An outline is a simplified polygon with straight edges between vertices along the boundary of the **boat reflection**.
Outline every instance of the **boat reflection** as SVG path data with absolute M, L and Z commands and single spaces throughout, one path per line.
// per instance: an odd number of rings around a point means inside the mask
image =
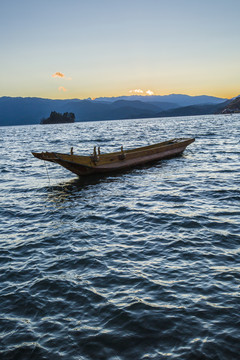
M 99 189 L 108 183 L 123 181 L 123 176 L 122 178 L 123 173 L 118 172 L 112 174 L 108 173 L 107 175 L 92 175 L 83 177 L 75 178 L 65 182 L 62 182 L 58 184 L 53 186 L 49 186 L 47 190 L 48 192 L 48 199 L 56 203 L 60 203 L 68 201 L 75 201 L 76 199 L 89 197 L 94 196 L 101 190 Z M 128 170 L 130 171 L 124 171 L 124 174 L 127 174 L 134 171 Z
M 99 174 L 91 175 L 75 178 L 65 182 L 62 182 L 56 185 L 48 187 L 48 199 L 57 203 L 68 201 L 74 201 L 77 199 L 84 199 L 89 198 L 93 196 L 99 197 L 100 192 L 104 189 L 106 189 L 106 185 L 115 182 L 121 183 L 126 181 L 130 177 L 141 176 L 149 170 L 152 172 L 156 171 L 163 170 L 168 162 L 164 160 L 160 161 L 155 161 L 151 163 L 140 165 L 133 169 L 130 168 L 115 172 L 110 172 L 106 174 Z M 132 180 L 130 181 L 137 183 L 139 179 Z M 182 154 L 177 156 L 178 157 L 182 157 Z

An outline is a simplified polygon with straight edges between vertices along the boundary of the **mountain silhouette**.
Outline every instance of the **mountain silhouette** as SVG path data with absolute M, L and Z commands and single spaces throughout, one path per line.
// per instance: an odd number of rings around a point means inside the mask
M 240 113 L 240 96 L 237 97 L 231 101 L 227 103 L 225 107 L 222 110 L 221 108 L 221 113 L 223 114 L 227 114 Z
M 200 114 L 212 114 L 221 111 L 226 105 L 226 99 L 213 97 L 204 95 L 195 97 L 186 95 L 176 94 L 162 96 L 126 96 L 114 98 L 104 98 L 80 100 L 78 99 L 56 100 L 40 98 L 22 97 L 0 97 L 0 126 L 9 125 L 16 125 L 39 124 L 43 118 L 48 117 L 50 113 L 54 111 L 60 113 L 74 113 L 77 121 L 87 121 L 108 120 L 136 118 L 146 118 L 168 116 L 199 115 Z

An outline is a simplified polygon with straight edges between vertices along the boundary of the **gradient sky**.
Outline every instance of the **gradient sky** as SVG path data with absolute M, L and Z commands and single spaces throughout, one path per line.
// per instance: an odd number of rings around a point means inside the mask
M 173 93 L 179 93 L 191 95 L 199 95 L 203 94 L 230 98 L 240 94 L 240 23 L 239 19 L 240 9 L 240 0 L 84 0 L 0 0 L 0 85 L 0 96 L 32 96 L 57 99 L 128 95 L 134 93 L 163 95 Z

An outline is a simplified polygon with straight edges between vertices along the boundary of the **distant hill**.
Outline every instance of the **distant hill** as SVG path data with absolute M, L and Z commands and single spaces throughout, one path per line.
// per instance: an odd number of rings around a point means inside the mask
M 0 100 L 0 125 L 12 125 L 35 124 L 39 124 L 42 118 L 46 118 L 51 111 L 56 111 L 56 110 L 60 112 L 61 104 L 60 100 L 54 100 L 38 98 L 26 98 L 16 97 L 18 98 L 10 97 L 2 97 Z
M 154 95 L 150 96 L 138 95 L 123 96 L 117 97 L 103 97 L 97 98 L 93 101 L 110 102 L 114 102 L 118 100 L 124 100 L 133 101 L 137 100 L 143 102 L 148 102 L 169 105 L 169 109 L 173 107 L 178 107 L 195 105 L 210 104 L 218 104 L 224 101 L 227 101 L 228 99 L 204 95 L 198 96 L 192 96 L 180 94 L 171 94 L 169 95 Z
M 221 111 L 222 115 L 223 114 L 240 113 L 240 96 L 236 98 L 230 102 L 228 102 L 228 103 Z
M 130 96 L 115 98 L 100 98 L 93 100 L 89 99 L 85 100 L 74 99 L 66 100 L 55 100 L 39 98 L 5 97 L 0 97 L 0 126 L 9 125 L 39 124 L 42 118 L 46 118 L 51 112 L 66 113 L 74 113 L 77 121 L 87 121 L 108 120 L 138 118 L 149 118 L 154 117 L 192 115 L 219 113 L 227 104 L 225 99 L 217 98 L 203 95 L 194 97 L 186 95 L 179 95 L 173 94 L 165 96 Z
M 210 104 L 202 105 L 195 105 L 183 107 L 176 108 L 171 110 L 161 112 L 157 114 L 160 117 L 166 117 L 185 116 L 204 115 L 209 114 L 213 114 L 220 113 L 229 102 L 230 101 L 225 101 L 222 103 L 218 104 L 214 104 L 208 105 Z

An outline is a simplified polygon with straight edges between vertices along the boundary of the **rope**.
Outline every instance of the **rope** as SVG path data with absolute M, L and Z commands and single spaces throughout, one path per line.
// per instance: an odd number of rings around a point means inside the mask
M 44 162 L 47 174 L 49 183 L 49 186 L 51 186 L 50 178 L 49 175 L 46 163 L 45 159 Z

